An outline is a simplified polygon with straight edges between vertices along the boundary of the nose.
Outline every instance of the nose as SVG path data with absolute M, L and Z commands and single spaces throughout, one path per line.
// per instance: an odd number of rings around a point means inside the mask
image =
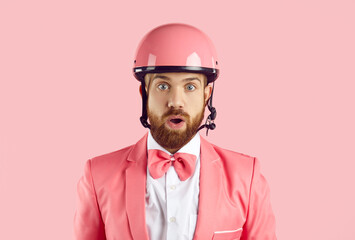
M 170 92 L 170 94 L 168 103 L 168 107 L 171 108 L 183 108 L 184 106 L 184 93 L 182 89 L 176 88 L 172 88 Z

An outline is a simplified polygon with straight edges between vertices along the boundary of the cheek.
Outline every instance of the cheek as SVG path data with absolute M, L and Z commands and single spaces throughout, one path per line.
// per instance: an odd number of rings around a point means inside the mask
M 201 94 L 197 95 L 196 95 L 190 98 L 188 101 L 191 105 L 190 104 L 191 115 L 194 116 L 198 115 L 201 111 L 201 110 L 204 106 L 204 96 Z
M 148 105 L 150 109 L 156 112 L 158 112 L 157 110 L 164 108 L 165 100 L 163 96 L 159 95 L 151 94 L 148 99 Z

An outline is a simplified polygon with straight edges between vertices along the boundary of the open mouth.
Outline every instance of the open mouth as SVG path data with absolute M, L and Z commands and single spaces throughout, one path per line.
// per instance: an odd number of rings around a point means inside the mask
M 183 118 L 183 117 L 176 115 L 175 116 L 171 116 L 167 119 L 167 123 L 169 127 L 175 129 L 179 129 L 184 126 L 185 122 Z
M 172 118 L 174 119 L 170 119 L 170 123 L 171 122 L 175 124 L 177 124 L 183 121 L 182 119 L 178 118 Z

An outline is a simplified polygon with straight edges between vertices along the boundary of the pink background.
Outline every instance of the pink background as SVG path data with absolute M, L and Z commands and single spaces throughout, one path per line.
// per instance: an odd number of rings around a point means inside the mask
M 72 238 L 72 225 L 76 204 L 76 184 L 82 174 L 85 161 L 89 158 L 119 149 L 136 142 L 146 131 L 139 123 L 141 108 L 138 82 L 132 76 L 131 69 L 136 46 L 145 33 L 154 27 L 165 23 L 178 22 L 192 24 L 207 33 L 216 45 L 221 71 L 215 90 L 214 103 L 218 111 L 217 128 L 207 139 L 220 146 L 260 158 L 262 171 L 271 186 L 272 202 L 277 221 L 277 238 L 291 240 L 301 239 L 346 240 L 355 239 L 355 172 L 355 127 L 354 98 L 355 80 L 355 2 L 350 0 L 318 1 L 166 1 L 11 1 L 0 2 L 0 113 L 0 239 L 43 239 L 60 240 Z

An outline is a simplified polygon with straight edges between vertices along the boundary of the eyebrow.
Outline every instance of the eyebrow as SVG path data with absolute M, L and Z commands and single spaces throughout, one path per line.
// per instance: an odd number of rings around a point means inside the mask
M 170 78 L 164 75 L 157 75 L 152 79 L 152 83 L 156 78 L 160 78 L 168 81 L 172 80 Z M 183 81 L 189 81 L 198 80 L 201 84 L 201 80 L 199 78 L 195 77 L 191 77 L 183 79 Z

